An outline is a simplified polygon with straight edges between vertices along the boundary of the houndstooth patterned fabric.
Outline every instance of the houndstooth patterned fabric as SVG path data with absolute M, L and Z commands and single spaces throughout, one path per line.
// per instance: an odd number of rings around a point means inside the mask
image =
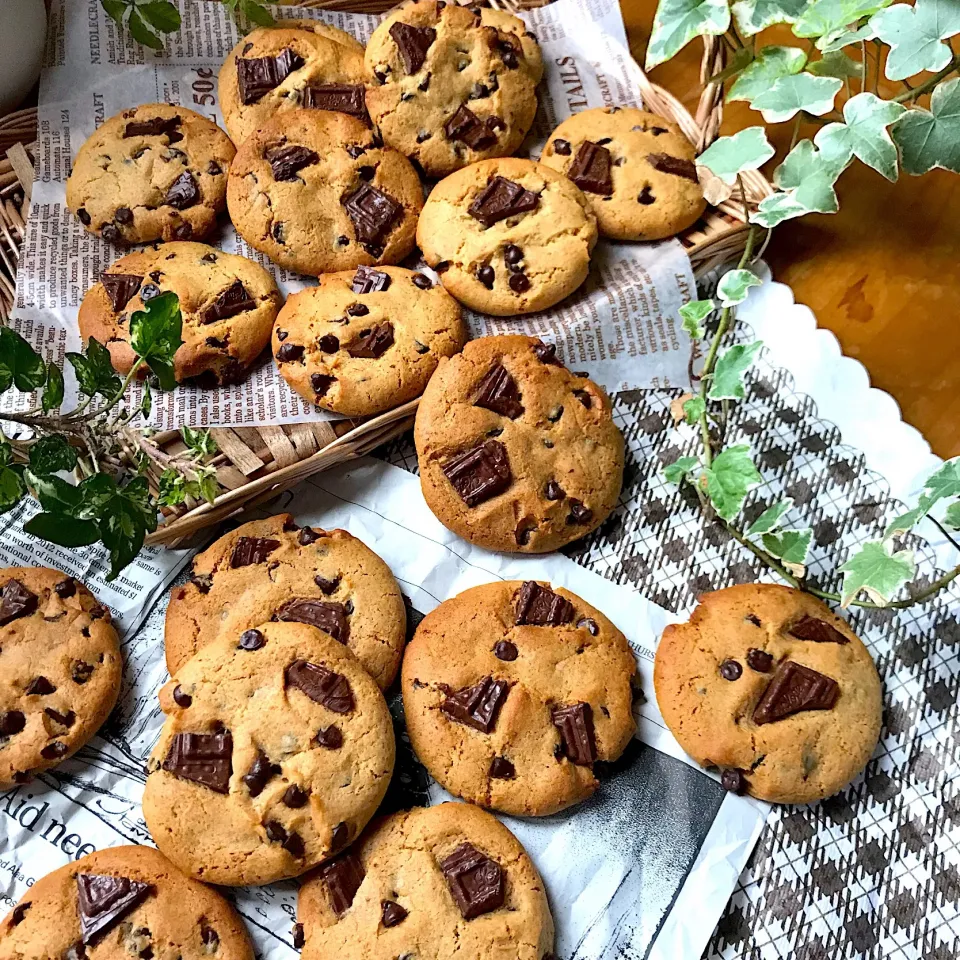
M 758 960 L 838 960 L 842 958 L 950 960 L 960 956 L 960 588 L 955 584 L 921 607 L 900 611 L 851 610 L 849 620 L 871 649 L 884 684 L 884 724 L 879 745 L 864 774 L 839 795 L 809 807 L 776 807 L 704 956 Z M 659 391 L 628 391 L 615 398 L 614 415 L 627 441 L 627 468 L 620 506 L 595 534 L 565 551 L 572 559 L 674 611 L 690 612 L 699 593 L 743 582 L 773 579 L 760 562 L 716 524 L 704 524 L 694 497 L 665 482 L 660 468 L 683 454 L 697 453 L 691 428 L 673 429 L 669 406 L 675 394 Z M 838 429 L 819 418 L 813 400 L 795 391 L 790 373 L 761 361 L 753 371 L 746 400 L 731 408 L 726 442 L 749 442 L 767 484 L 751 495 L 744 512 L 749 521 L 785 494 L 795 499 L 787 524 L 814 528 L 810 579 L 826 590 L 840 588 L 834 570 L 857 543 L 877 537 L 900 508 L 882 477 L 868 470 L 861 453 L 841 444 Z M 929 547 L 910 536 L 905 543 L 917 549 L 920 588 L 938 576 Z M 412 471 L 417 467 L 412 443 L 407 437 L 387 449 L 389 460 Z

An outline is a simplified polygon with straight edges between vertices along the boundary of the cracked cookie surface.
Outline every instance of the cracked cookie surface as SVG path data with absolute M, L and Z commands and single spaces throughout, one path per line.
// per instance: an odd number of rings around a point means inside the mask
M 670 625 L 663 634 L 656 653 L 654 677 L 657 701 L 665 721 L 685 751 L 703 766 L 720 768 L 726 788 L 777 803 L 806 803 L 832 795 L 852 780 L 865 766 L 877 743 L 881 725 L 882 691 L 878 673 L 867 649 L 845 621 L 811 595 L 779 585 L 745 584 L 703 595 L 687 623 Z
M 102 606 L 82 583 L 59 571 L 46 568 L 8 568 L 0 570 L 0 789 L 6 789 L 62 762 L 92 738 L 115 705 L 121 685 L 122 665 L 117 636 L 108 608 Z
M 160 691 L 160 704 L 167 717 L 150 760 L 143 802 L 144 819 L 158 848 L 187 874 L 210 883 L 232 885 L 259 884 L 298 875 L 338 853 L 356 838 L 383 799 L 393 770 L 395 747 L 390 712 L 376 683 L 344 645 L 316 627 L 300 622 L 269 622 L 238 634 L 225 634 L 205 645 Z
M 319 284 L 289 297 L 274 328 L 272 350 L 279 370 L 293 389 L 311 403 L 350 416 L 373 415 L 419 397 L 442 357 L 451 356 L 461 349 L 468 336 L 459 305 L 448 293 L 425 274 L 397 267 L 365 268 L 320 276 Z
M 695 223 L 704 211 L 706 205 L 696 172 L 694 148 L 677 125 L 658 116 L 638 109 L 613 107 L 585 110 L 566 119 L 554 130 L 544 148 L 540 162 L 564 174 L 581 188 L 596 216 L 601 235 L 620 240 L 654 240 L 673 236 Z
M 165 240 L 202 240 L 215 228 L 217 216 L 226 206 L 227 173 L 236 151 L 228 136 L 215 123 L 186 108 L 165 104 L 143 104 L 109 118 L 80 146 L 66 188 L 67 205 L 87 230 L 118 246 Z
M 268 344 L 272 327 L 282 300 L 272 276 L 258 264 L 239 255 L 227 254 L 202 243 L 172 242 L 153 249 L 131 253 L 113 263 L 85 295 L 77 319 L 84 343 L 90 336 L 107 346 L 114 368 L 127 374 L 137 359 L 129 343 L 129 321 L 133 312 L 145 310 L 145 302 L 170 290 L 178 295 L 182 318 L 182 344 L 174 356 L 174 373 L 178 383 L 198 378 L 222 385 L 239 382 Z
M 621 489 L 624 459 L 623 438 L 613 421 L 609 397 L 595 382 L 568 370 L 558 362 L 553 348 L 530 336 L 504 335 L 469 341 L 462 353 L 441 362 L 425 391 L 416 416 L 415 437 L 423 494 L 430 509 L 444 525 L 468 541 L 495 551 L 540 553 L 554 550 L 595 530 L 614 508 Z
M 345 857 L 313 873 L 300 888 L 297 913 L 304 960 L 359 955 L 370 960 L 393 960 L 407 955 L 429 960 L 452 960 L 463 957 L 497 960 L 548 960 L 553 949 L 554 927 L 541 877 L 517 838 L 492 815 L 463 803 L 446 803 L 399 813 L 374 823 Z
M 336 111 L 296 109 L 277 115 L 244 141 L 231 168 L 228 189 L 228 205 L 232 222 L 245 240 L 283 268 L 310 275 L 353 269 L 357 266 L 400 262 L 414 247 L 417 219 L 423 204 L 423 191 L 416 171 L 401 153 L 381 145 L 377 135 L 358 119 Z
M 224 897 L 212 888 L 186 877 L 158 851 L 148 846 L 120 846 L 96 851 L 38 879 L 0 926 L 0 960 L 44 960 L 55 957 L 83 959 L 89 951 L 100 960 L 127 960 L 131 957 L 170 957 L 197 958 L 212 956 L 221 960 L 254 960 L 254 951 L 242 919 Z
M 571 592 L 533 581 L 508 581 L 474 587 L 441 604 L 421 622 L 404 658 L 402 684 L 407 731 L 417 755 L 440 785 L 471 803 L 517 815 L 549 815 L 588 798 L 599 786 L 592 765 L 617 760 L 634 734 L 631 682 L 637 667 L 624 634 L 601 613 Z
M 506 158 L 482 161 L 448 176 L 433 189 L 425 205 L 417 229 L 417 241 L 428 264 L 436 269 L 445 288 L 467 306 L 484 313 L 507 316 L 547 309 L 574 291 L 587 277 L 591 253 L 597 241 L 596 217 L 580 189 L 556 171 L 527 159 Z
M 536 87 L 543 70 L 539 45 L 521 20 L 505 12 L 423 0 L 388 14 L 371 36 L 365 55 L 368 86 L 366 100 L 370 115 L 388 143 L 418 162 L 429 177 L 438 178 L 477 160 L 511 155 L 520 145 L 534 120 L 537 104 Z
M 173 589 L 166 614 L 165 635 L 166 662 L 171 676 L 204 645 L 221 635 L 234 636 L 273 618 L 303 618 L 330 632 L 349 648 L 382 689 L 387 689 L 395 678 L 406 636 L 406 616 L 403 598 L 395 579 L 383 560 L 347 531 L 296 527 L 290 514 L 280 514 L 263 520 L 251 521 L 224 535 L 194 559 L 191 581 Z M 307 600 L 307 606 L 289 606 L 295 600 Z

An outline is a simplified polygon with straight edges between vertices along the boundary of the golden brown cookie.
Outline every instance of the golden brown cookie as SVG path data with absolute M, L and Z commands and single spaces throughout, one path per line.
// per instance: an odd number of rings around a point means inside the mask
M 832 795 L 849 783 L 865 766 L 877 744 L 881 722 L 882 692 L 877 670 L 865 646 L 844 621 L 813 596 L 787 587 L 765 584 L 744 584 L 704 595 L 687 623 L 667 626 L 657 650 L 654 677 L 657 701 L 665 721 L 685 751 L 703 766 L 722 769 L 724 787 L 776 803 L 807 803 Z

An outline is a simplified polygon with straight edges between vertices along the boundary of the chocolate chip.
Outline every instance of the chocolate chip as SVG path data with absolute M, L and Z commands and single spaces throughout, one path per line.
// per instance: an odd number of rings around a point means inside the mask
M 238 642 L 238 648 L 248 651 L 255 651 L 260 649 L 266 645 L 266 639 L 261 631 L 255 629 L 251 629 L 242 633 Z
M 351 688 L 347 678 L 324 667 L 304 660 L 296 660 L 286 668 L 284 675 L 285 685 L 297 688 L 312 700 L 335 713 L 348 714 L 354 710 L 354 700 Z
M 576 765 L 588 766 L 594 763 L 597 759 L 592 709 L 588 703 L 579 703 L 554 708 L 551 712 L 551 720 L 560 732 L 562 748 L 565 756 Z
M 483 733 L 489 734 L 494 728 L 497 717 L 509 693 L 509 684 L 504 680 L 495 680 L 488 676 L 475 685 L 462 688 L 449 694 L 440 704 L 440 708 L 448 717 Z
M 333 911 L 338 918 L 344 915 L 352 904 L 356 894 L 364 878 L 364 870 L 361 860 L 352 852 L 348 852 L 322 865 L 318 870 L 318 874 L 325 884 Z
M 340 603 L 322 601 L 310 598 L 294 598 L 283 603 L 274 613 L 274 619 L 286 622 L 298 622 L 308 624 L 324 631 L 341 643 L 346 643 L 349 630 L 346 607 Z
M 318 399 L 323 397 L 328 391 L 331 386 L 336 382 L 336 378 L 332 376 L 316 373 L 311 375 L 310 381 L 312 389 Z
M 489 772 L 489 776 L 493 779 L 511 780 L 515 778 L 516 772 L 514 764 L 508 759 L 504 757 L 494 757 L 490 765 Z
M 645 185 L 641 191 L 637 198 L 638 202 L 643 205 L 652 205 L 656 199 L 653 194 L 649 185 Z
M 397 903 L 389 900 L 381 900 L 381 919 L 382 925 L 386 928 L 394 927 L 403 921 L 408 915 L 408 911 Z
M 476 197 L 468 208 L 468 214 L 487 228 L 502 220 L 536 209 L 539 203 L 539 197 L 535 193 L 504 177 L 495 176 Z
M 98 940 L 135 907 L 144 901 L 152 889 L 149 884 L 120 876 L 79 873 L 76 877 L 77 889 L 77 912 L 80 924 L 80 931 L 83 944 L 89 945 Z
M 304 546 L 310 545 L 320 539 L 322 534 L 317 532 L 309 526 L 305 526 L 299 530 L 297 541 L 299 545 Z
M 573 394 L 585 408 L 590 409 L 592 406 L 592 398 L 586 390 L 574 389 L 572 392 Z
M 324 729 L 322 729 L 316 734 L 316 739 L 319 745 L 327 749 L 335 750 L 341 748 L 343 743 L 343 737 L 339 727 L 332 725 Z
M 433 283 L 429 277 L 422 273 L 413 273 L 412 281 L 419 289 L 426 290 L 432 289 Z
M 451 262 L 447 260 L 440 260 L 435 266 L 434 268 L 439 275 L 447 271 L 451 265 Z
M 387 74 L 382 70 L 374 70 L 374 75 L 379 85 L 385 84 L 387 79 Z
M 407 74 L 415 74 L 420 70 L 426 58 L 427 52 L 436 39 L 436 30 L 430 27 L 418 27 L 399 21 L 390 26 L 389 34 L 396 44 Z
M 787 632 L 792 636 L 802 640 L 820 643 L 848 644 L 849 639 L 831 624 L 820 619 L 809 615 L 805 615 L 788 628 Z
M 418 85 L 418 89 L 421 91 L 425 91 L 429 88 L 431 77 L 431 73 L 427 73 L 423 80 L 422 79 Z
M 419 131 L 416 138 L 416 142 L 419 144 L 424 142 L 432 137 L 431 133 L 427 131 Z
M 386 272 L 365 266 L 359 266 L 351 282 L 351 291 L 357 294 L 366 294 L 386 291 L 391 286 L 392 278 Z M 352 316 L 363 316 L 369 314 L 369 309 L 365 304 L 356 303 L 348 306 L 346 312 Z
M 556 355 L 556 346 L 553 344 L 546 344 L 538 340 L 533 346 L 533 350 L 538 359 L 542 362 L 546 364 L 561 366 L 563 365 Z
M 441 465 L 441 470 L 459 495 L 469 507 L 474 507 L 505 491 L 513 481 L 506 448 L 500 441 L 489 439 L 482 443 L 450 459 Z
M 236 62 L 239 91 L 241 102 L 246 105 L 256 102 L 281 83 L 295 70 L 302 66 L 305 61 L 290 48 L 286 48 L 274 57 L 252 58 L 238 58 Z
M 570 512 L 567 518 L 567 522 L 569 525 L 590 523 L 593 517 L 593 513 L 591 509 L 587 507 L 578 499 L 572 498 L 569 500 L 570 506 Z
M 41 749 L 41 755 L 44 759 L 51 760 L 56 760 L 65 756 L 70 751 L 66 744 L 60 741 L 54 741 Z
M 473 404 L 493 411 L 514 420 L 524 413 L 524 409 L 521 403 L 521 395 L 515 380 L 502 364 L 498 363 L 491 367 L 479 383 L 473 399 Z
M 508 244 L 504 250 L 504 258 L 506 263 L 512 267 L 514 267 L 524 259 L 524 254 L 522 249 L 518 246 L 514 244 Z
M 302 923 L 294 923 L 292 930 L 293 947 L 298 950 L 302 949 L 305 943 L 304 929 Z
M 573 604 L 550 589 L 534 581 L 525 581 L 515 595 L 515 625 L 543 625 L 556 626 L 571 622 L 575 612 Z
M 73 726 L 76 719 L 76 715 L 74 711 L 70 710 L 65 714 L 61 713 L 54 709 L 48 707 L 44 709 L 44 713 L 54 721 L 60 725 L 68 728 Z
M 193 236 L 193 229 L 190 223 L 184 222 L 179 224 L 174 228 L 173 233 L 174 239 L 183 241 L 188 240 Z
M 242 776 L 242 781 L 246 785 L 251 797 L 257 797 L 273 777 L 280 775 L 281 769 L 279 765 L 272 763 L 264 752 L 258 749 L 257 754 L 248 772 Z
M 181 686 L 177 685 L 174 689 L 173 694 L 173 698 L 176 704 L 183 708 L 189 707 L 192 703 L 192 697 L 183 691 Z
M 567 177 L 584 191 L 607 196 L 612 195 L 613 191 L 611 176 L 611 155 L 605 147 L 589 141 L 583 141 L 580 146 L 574 159 L 567 171 Z
M 469 99 L 472 100 L 482 99 L 488 97 L 490 94 L 489 88 L 485 85 L 480 83 L 475 83 L 471 89 L 469 95 Z
M 746 660 L 748 666 L 757 672 L 764 673 L 769 672 L 773 662 L 773 656 L 768 652 L 755 648 L 750 648 L 747 653 Z
M 747 785 L 746 779 L 743 773 L 737 769 L 724 769 L 721 775 L 721 784 L 725 790 L 740 796 L 745 793 Z
M 318 340 L 318 346 L 321 351 L 325 353 L 333 353 L 338 351 L 340 347 L 339 339 L 334 334 L 326 334 Z
M 341 202 L 354 225 L 356 238 L 359 242 L 367 244 L 382 244 L 403 214 L 403 207 L 389 195 L 365 182 L 353 192 L 344 198 Z
M 43 696 L 51 694 L 55 692 L 57 688 L 45 676 L 38 676 L 28 685 L 25 691 L 26 695 L 36 695 Z
M 687 179 L 698 184 L 698 179 L 695 164 L 691 161 L 679 158 L 663 153 L 647 155 L 647 160 L 653 168 L 662 172 Z
M 122 235 L 117 227 L 111 223 L 106 223 L 100 228 L 100 233 L 104 240 L 110 243 L 117 244 L 121 244 L 123 241 Z
M 509 288 L 517 293 L 523 293 L 530 289 L 531 283 L 527 276 L 522 273 L 512 273 L 508 281 Z
M 122 225 L 127 225 L 133 222 L 133 212 L 127 207 L 121 206 L 116 209 L 114 213 L 114 221 Z
M 324 84 L 317 86 L 306 86 L 302 92 L 302 107 L 310 109 L 317 109 L 345 113 L 368 123 L 368 114 L 366 109 L 364 88 L 362 84 Z
M 730 681 L 735 681 L 741 677 L 742 673 L 742 666 L 738 661 L 731 659 L 726 659 L 719 665 L 719 672 L 724 679 Z
M 560 138 L 553 141 L 553 153 L 565 156 L 571 154 L 571 144 L 567 140 Z
M 196 204 L 200 198 L 200 190 L 194 177 L 189 171 L 185 171 L 172 184 L 165 195 L 164 203 L 180 211 Z
M 478 268 L 476 276 L 479 281 L 488 289 L 492 289 L 495 281 L 495 272 L 492 266 L 488 265 L 485 265 Z
M 504 640 L 497 642 L 493 649 L 495 656 L 502 661 L 511 662 L 516 660 L 518 656 L 518 649 L 514 643 Z
M 265 562 L 268 556 L 282 545 L 280 541 L 268 538 L 248 537 L 240 537 L 235 544 L 231 557 L 230 564 L 231 568 L 238 568 Z
M 759 628 L 762 626 L 761 619 L 752 613 L 747 615 L 744 619 L 748 622 Z
M 74 662 L 71 675 L 74 682 L 81 685 L 86 684 L 95 669 L 92 665 L 80 660 Z
M 219 175 L 223 172 L 220 164 L 215 161 L 211 160 L 208 164 L 207 169 L 207 174 L 213 176 Z
M 283 343 L 276 353 L 276 360 L 283 363 L 300 361 L 303 357 L 304 349 L 302 345 L 290 343 Z
M 503 905 L 505 898 L 505 886 L 503 870 L 498 864 L 469 843 L 463 843 L 439 864 L 451 894 L 465 920 L 470 920 L 499 908 Z
M 190 582 L 194 585 L 201 594 L 208 594 L 213 584 L 213 577 L 209 574 L 203 574 L 191 573 Z
M 339 822 L 333 829 L 331 839 L 331 850 L 336 851 L 341 849 L 348 845 L 350 838 L 350 829 L 348 824 L 344 822 Z
M 836 681 L 811 668 L 792 661 L 786 661 L 777 667 L 776 671 L 754 710 L 753 721 L 758 724 L 774 722 L 801 711 L 832 709 L 841 693 Z
M 341 581 L 341 576 L 339 575 L 332 579 L 327 579 L 320 575 L 315 575 L 314 581 L 324 595 L 329 595 L 335 591 Z
M 591 618 L 583 618 L 576 623 L 576 627 L 579 629 L 585 629 L 593 636 L 597 636 L 599 633 L 599 627 L 595 620 Z
M 0 626 L 4 626 L 20 618 L 31 615 L 37 610 L 39 598 L 22 583 L 15 579 L 9 579 L 0 592 Z
M 551 479 L 546 485 L 544 491 L 545 498 L 552 501 L 560 500 L 565 497 L 565 493 L 557 482 Z
M 280 822 L 275 820 L 271 820 L 264 823 L 265 833 L 270 841 L 278 843 L 282 843 L 287 840 L 288 834 L 286 830 Z
M 303 807 L 308 802 L 308 794 L 296 785 L 292 784 L 287 788 L 282 797 L 282 801 L 285 806 L 295 809 Z
M 291 144 L 270 147 L 264 152 L 264 157 L 270 164 L 274 180 L 284 182 L 295 181 L 300 170 L 318 163 L 320 158 L 316 152 L 302 145 Z
M 14 926 L 19 925 L 24 919 L 26 914 L 32 906 L 32 902 L 27 902 L 17 905 L 12 912 L 11 917 L 11 925 Z
M 348 354 L 354 358 L 377 359 L 383 355 L 394 343 L 394 330 L 392 322 L 386 321 L 375 326 L 367 331 L 362 331 L 358 339 L 346 347 Z
M 214 337 L 207 337 L 205 340 L 205 344 L 210 347 L 217 349 L 224 349 L 227 345 L 227 341 L 228 340 Z
M 21 732 L 25 728 L 26 722 L 25 714 L 18 710 L 12 710 L 4 713 L 0 713 L 0 736 L 5 737 L 9 737 Z
M 129 122 L 125 126 L 123 138 L 167 135 L 170 143 L 177 142 L 182 139 L 182 135 L 177 132 L 181 126 L 182 120 L 180 116 L 167 117 L 155 117 L 144 120 Z
M 91 218 L 88 212 L 83 208 L 78 208 L 77 213 L 78 219 L 80 219 L 81 223 L 88 227 L 91 222 Z

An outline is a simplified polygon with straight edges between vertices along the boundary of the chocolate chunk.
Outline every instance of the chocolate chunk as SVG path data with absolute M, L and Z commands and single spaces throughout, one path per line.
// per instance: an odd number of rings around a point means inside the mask
M 792 661 L 784 661 L 777 669 L 753 713 L 753 721 L 758 724 L 773 722 L 802 711 L 831 709 L 835 705 L 840 693 L 840 688 L 836 681 L 811 668 Z
M 746 791 L 747 783 L 746 779 L 742 771 L 735 769 L 724 769 L 721 775 L 721 784 L 724 789 L 737 795 L 741 795 Z
M 553 153 L 565 156 L 571 154 L 571 146 L 570 142 L 562 138 L 558 138 L 553 143 Z
M 750 648 L 747 653 L 746 660 L 749 667 L 754 670 L 761 673 L 768 673 L 773 663 L 773 656 L 768 652 L 755 648 Z
M 314 581 L 324 595 L 330 595 L 336 590 L 341 580 L 341 576 L 339 575 L 332 579 L 327 579 L 320 575 L 315 575 Z
M 656 199 L 651 190 L 650 185 L 645 185 L 641 191 L 637 198 L 638 202 L 643 205 L 652 205 Z
M 193 234 L 193 229 L 190 223 L 184 222 L 176 226 L 173 231 L 174 239 L 184 241 L 189 240 Z
M 70 751 L 66 744 L 60 741 L 55 741 L 42 748 L 40 752 L 42 757 L 49 760 L 56 760 L 65 756 Z
M 381 900 L 381 919 L 382 925 L 386 928 L 394 927 L 403 921 L 408 915 L 408 911 L 397 903 L 389 900 Z
M 90 946 L 135 907 L 142 903 L 151 891 L 151 885 L 124 877 L 80 873 L 76 875 L 77 889 L 77 911 L 80 923 L 80 931 L 83 943 Z
M 167 118 L 156 117 L 145 120 L 128 122 L 125 126 L 123 138 L 167 135 L 170 143 L 175 143 L 182 139 L 182 135 L 178 132 L 182 122 L 180 115 Z
M 164 203 L 170 205 L 179 210 L 183 210 L 197 203 L 200 198 L 200 192 L 196 180 L 189 171 L 184 171 L 174 182 L 168 190 L 164 199 Z
M 91 222 L 91 218 L 88 212 L 83 208 L 78 208 L 77 213 L 78 219 L 80 219 L 81 223 L 88 227 Z
M 321 729 L 317 734 L 316 739 L 319 745 L 327 749 L 337 750 L 341 748 L 343 743 L 343 737 L 339 727 L 332 725 L 324 729 Z
M 503 905 L 505 898 L 505 886 L 503 870 L 497 863 L 468 843 L 463 843 L 451 854 L 441 861 L 439 865 L 455 902 L 464 918 L 470 920 L 499 908 Z
M 504 757 L 494 757 L 489 768 L 489 778 L 496 779 L 510 780 L 515 778 L 516 772 L 514 764 L 508 759 Z
M 296 598 L 285 602 L 274 612 L 274 618 L 281 621 L 304 623 L 319 628 L 341 643 L 346 643 L 349 629 L 345 608 L 343 604 L 335 602 L 327 602 L 309 598 Z
M 232 553 L 230 563 L 231 568 L 237 568 L 264 562 L 270 554 L 281 546 L 280 541 L 267 538 L 247 537 L 240 537 L 237 542 Z
M 312 544 L 321 538 L 322 534 L 307 526 L 300 529 L 297 539 L 300 546 L 306 546 Z
M 585 629 L 593 636 L 597 636 L 599 633 L 599 627 L 595 620 L 591 618 L 583 618 L 576 623 L 576 627 L 579 629 Z
M 350 840 L 350 829 L 347 823 L 341 821 L 333 829 L 331 839 L 331 851 L 336 851 L 342 849 L 348 845 Z
M 488 735 L 494 728 L 497 717 L 509 693 L 508 682 L 487 677 L 476 684 L 450 693 L 441 704 L 440 708 L 448 717 Z
M 365 872 L 361 861 L 354 853 L 348 852 L 321 866 L 318 872 L 326 887 L 333 911 L 338 918 L 344 915 L 352 904 L 365 876 Z
M 580 146 L 574 159 L 567 170 L 567 177 L 584 191 L 606 196 L 612 195 L 613 191 L 611 176 L 611 154 L 606 148 L 590 141 L 584 141 Z
M 719 665 L 719 672 L 724 679 L 730 681 L 736 681 L 742 674 L 742 666 L 738 661 L 731 659 L 726 659 Z
M 298 950 L 302 949 L 305 943 L 304 929 L 302 923 L 295 923 L 292 929 L 293 948 Z
M 71 710 L 64 714 L 52 708 L 48 707 L 44 709 L 45 714 L 58 724 L 67 728 L 72 727 L 75 722 L 76 718 L 75 712 Z
M 565 492 L 556 481 L 552 480 L 545 485 L 544 494 L 547 499 L 553 501 L 560 500 L 565 497 Z
M 360 337 L 346 348 L 350 356 L 356 358 L 376 359 L 383 355 L 394 342 L 394 331 L 393 324 L 388 321 L 377 325 L 368 331 L 362 331 Z
M 127 207 L 121 206 L 116 209 L 114 213 L 114 221 L 122 225 L 128 225 L 133 222 L 133 212 Z
M 124 239 L 119 229 L 113 223 L 105 223 L 100 230 L 100 234 L 107 242 L 120 245 L 124 245 Z
M 511 662 L 516 660 L 518 655 L 518 648 L 512 642 L 504 640 L 499 642 L 494 646 L 493 651 L 496 657 L 503 661 Z
M 594 763 L 597 758 L 592 709 L 589 704 L 582 702 L 554 708 L 551 713 L 552 722 L 559 729 L 564 755 L 574 764 L 588 766 Z
M 54 585 L 54 591 L 59 598 L 63 599 L 70 598 L 76 594 L 77 589 L 75 579 L 68 577 Z
M 480 382 L 473 400 L 474 405 L 489 409 L 513 420 L 525 412 L 521 402 L 521 396 L 516 382 L 509 372 L 498 362 L 487 373 Z
M 487 228 L 502 220 L 536 209 L 540 200 L 537 194 L 506 178 L 498 176 L 493 178 L 476 197 L 468 209 L 468 213 Z
M 790 627 L 787 632 L 794 637 L 811 642 L 847 644 L 850 640 L 832 625 L 815 617 L 805 615 Z
M 570 623 L 575 613 L 573 603 L 553 592 L 549 587 L 545 587 L 534 581 L 525 581 L 515 595 L 515 624 L 520 625 L 547 625 L 554 626 Z
M 512 477 L 506 448 L 500 441 L 490 439 L 452 458 L 441 466 L 442 471 L 458 494 L 469 507 L 474 507 L 505 491 L 511 485 Z
M 183 708 L 191 707 L 192 701 L 192 697 L 183 691 L 181 686 L 177 685 L 174 689 L 173 694 L 173 698 L 176 704 Z
M 427 52 L 436 38 L 436 30 L 430 27 L 418 27 L 399 21 L 390 26 L 389 34 L 396 44 L 404 64 L 405 69 L 408 74 L 415 74 L 420 70 L 426 58 Z
M 553 344 L 546 344 L 539 340 L 533 347 L 534 353 L 541 362 L 552 365 L 563 366 L 563 365 L 556 355 L 556 346 Z
M 660 153 L 647 155 L 648 162 L 658 171 L 685 178 L 697 184 L 698 180 L 695 164 L 691 161 L 675 157 L 668 154 Z
M 274 57 L 252 58 L 238 58 L 236 62 L 239 91 L 241 102 L 246 105 L 256 102 L 281 83 L 295 70 L 304 65 L 304 60 L 290 48 L 286 48 Z
M 567 524 L 584 524 L 588 523 L 592 520 L 593 514 L 591 509 L 586 507 L 580 500 L 571 497 L 570 502 L 570 512 L 567 518 Z
M 356 239 L 362 243 L 373 244 L 382 244 L 386 239 L 403 212 L 403 207 L 387 194 L 364 181 L 356 190 L 341 201 L 355 228 Z
M 15 579 L 9 579 L 0 592 L 0 626 L 4 626 L 15 620 L 32 614 L 37 610 L 38 602 L 38 596 L 31 591 L 22 583 Z
M 304 348 L 302 345 L 290 343 L 283 343 L 277 352 L 276 359 L 279 362 L 295 362 L 301 360 L 304 353 Z
M 472 149 L 479 151 L 485 150 L 496 143 L 495 126 L 491 125 L 490 119 L 482 121 L 463 103 L 453 115 L 448 118 L 444 125 L 444 131 L 447 139 L 463 142 Z
M 182 779 L 190 780 L 221 794 L 228 794 L 232 768 L 232 737 L 229 730 L 212 734 L 180 733 L 175 735 L 163 764 L 163 769 Z
M 248 651 L 255 651 L 264 647 L 266 643 L 266 639 L 261 631 L 255 629 L 251 629 L 242 633 L 238 642 L 238 648 Z
M 273 175 L 275 181 L 292 181 L 297 179 L 297 173 L 306 167 L 318 163 L 320 159 L 318 153 L 300 145 L 290 144 L 288 145 L 270 147 L 264 154 L 265 159 L 270 163 Z
M 42 696 L 51 694 L 55 692 L 57 688 L 44 676 L 38 676 L 28 685 L 25 691 L 26 695 L 38 695 Z
M 306 108 L 341 112 L 355 117 L 365 122 L 368 118 L 365 102 L 364 88 L 362 84 L 355 85 L 345 84 L 325 84 L 317 86 L 308 86 L 304 88 L 303 93 L 302 105 Z
M 522 273 L 514 273 L 509 277 L 508 284 L 510 289 L 517 293 L 524 293 L 530 289 L 531 283 L 528 277 Z
M 295 809 L 301 808 L 307 803 L 308 795 L 305 791 L 296 785 L 292 784 L 287 788 L 282 797 L 282 801 L 284 805 L 290 808 Z
M 413 273 L 412 281 L 419 289 L 428 290 L 433 288 L 433 282 L 429 277 L 421 273 Z
M 256 308 L 256 302 L 251 297 L 241 281 L 237 279 L 228 287 L 219 293 L 213 303 L 204 310 L 202 323 L 207 324 L 223 320 L 252 309 Z
M 354 701 L 352 691 L 348 681 L 345 677 L 330 670 L 323 666 L 303 660 L 296 660 L 286 668 L 284 676 L 286 685 L 295 687 L 315 702 L 336 713 L 349 714 L 354 710 Z
M 22 731 L 25 727 L 26 721 L 25 716 L 20 710 L 14 710 L 3 713 L 0 713 L 0 737 L 7 737 L 12 736 Z
M 18 905 L 12 912 L 11 917 L 11 925 L 14 926 L 19 925 L 24 919 L 26 914 L 32 906 L 32 902 L 29 901 Z
M 329 389 L 336 381 L 336 377 L 317 373 L 313 373 L 310 379 L 311 387 L 316 395 L 317 399 L 321 398 L 327 393 Z
M 88 681 L 94 670 L 93 665 L 80 660 L 74 662 L 71 675 L 74 682 L 81 685 Z
M 258 750 L 257 755 L 247 773 L 243 775 L 242 779 L 248 790 L 251 797 L 256 797 L 262 792 L 268 782 L 275 776 L 280 775 L 281 769 L 279 765 L 272 763 L 263 750 Z

